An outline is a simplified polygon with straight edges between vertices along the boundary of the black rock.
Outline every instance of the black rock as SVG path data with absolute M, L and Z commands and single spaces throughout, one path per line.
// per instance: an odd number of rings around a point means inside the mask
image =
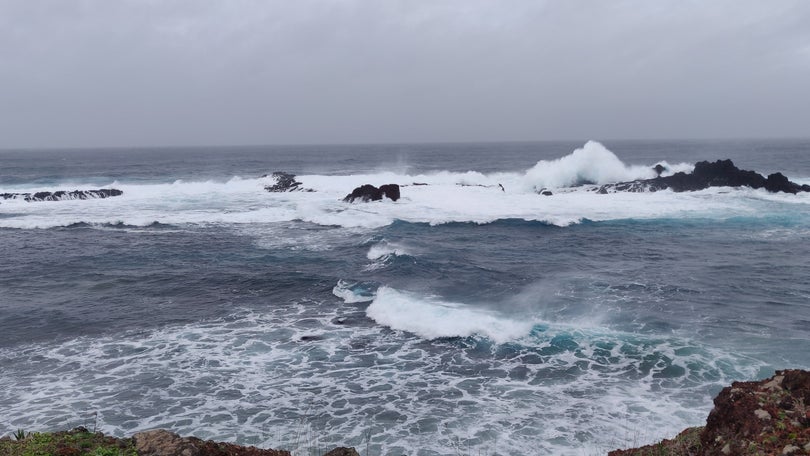
M 384 196 L 396 202 L 400 197 L 400 190 L 399 185 L 395 184 L 385 184 L 387 185 L 382 185 L 379 189 Z
M 692 173 L 679 172 L 670 176 L 604 185 L 599 188 L 599 193 L 628 192 L 654 192 L 659 190 L 670 189 L 676 192 L 693 191 L 705 189 L 711 187 L 737 187 L 746 186 L 756 189 L 763 188 L 774 193 L 780 191 L 791 193 L 810 190 L 810 186 L 801 186 L 788 180 L 782 173 L 775 173 L 766 178 L 755 171 L 743 170 L 736 167 L 731 160 L 719 160 L 714 162 L 703 161 L 696 163 Z
M 663 165 L 659 164 L 657 164 L 653 169 L 656 173 L 659 177 L 660 176 L 662 172 L 666 170 L 666 169 Z
M 766 180 L 764 186 L 766 190 L 773 192 L 783 192 L 795 194 L 800 191 L 804 191 L 800 185 L 791 182 L 781 173 L 777 172 L 769 175 Z
M 379 188 L 369 184 L 366 184 L 356 188 L 342 200 L 345 202 L 354 202 L 359 199 L 363 202 L 374 201 L 380 201 L 384 196 L 396 202 L 400 197 L 400 189 L 398 184 L 388 184 L 384 185 Z
M 65 191 L 26 193 L 6 193 L 0 194 L 0 198 L 5 199 L 21 199 L 28 202 L 74 200 L 99 199 L 123 195 L 123 191 L 116 189 L 98 189 L 96 190 L 83 190 Z

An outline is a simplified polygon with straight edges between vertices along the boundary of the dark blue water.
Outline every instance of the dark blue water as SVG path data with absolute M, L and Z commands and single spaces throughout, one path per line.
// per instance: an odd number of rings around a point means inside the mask
M 537 164 L 542 176 L 564 173 L 583 175 L 610 164 L 599 154 L 573 165 L 556 161 L 582 145 L 574 143 L 274 147 L 143 150 L 0 151 L 0 192 L 109 187 L 123 188 L 124 196 L 102 200 L 44 202 L 0 201 L 0 426 L 0 430 L 65 428 L 99 417 L 101 430 L 119 435 L 164 426 L 185 434 L 304 451 L 311 446 L 350 445 L 379 454 L 459 454 L 586 454 L 667 437 L 706 418 L 713 395 L 729 382 L 767 376 L 775 369 L 810 367 L 810 197 L 741 189 L 713 189 L 692 194 L 598 195 L 580 188 L 556 189 L 550 198 L 524 189 L 548 183 L 525 171 Z M 810 141 L 608 142 L 604 144 L 625 164 L 647 168 L 663 160 L 672 165 L 724 158 L 763 173 L 781 171 L 801 183 L 810 180 Z M 339 200 L 357 184 L 426 182 L 432 185 L 403 187 L 401 201 L 349 205 Z M 311 192 L 272 194 L 262 190 L 269 180 L 258 176 L 277 170 L 293 171 Z

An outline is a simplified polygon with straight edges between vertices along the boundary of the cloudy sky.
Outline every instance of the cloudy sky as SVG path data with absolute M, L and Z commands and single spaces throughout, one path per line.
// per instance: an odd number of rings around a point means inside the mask
M 810 0 L 799 0 L 281 0 L 0 0 L 0 148 L 118 146 L 537 140 L 560 139 L 780 137 L 810 137 Z

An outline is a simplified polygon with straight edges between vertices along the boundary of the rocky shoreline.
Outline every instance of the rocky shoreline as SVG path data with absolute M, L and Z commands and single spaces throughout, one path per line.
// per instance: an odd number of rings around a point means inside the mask
M 781 370 L 772 377 L 761 381 L 736 382 L 722 390 L 714 400 L 714 407 L 707 419 L 706 426 L 686 429 L 673 439 L 668 439 L 658 443 L 638 448 L 611 451 L 608 456 L 638 456 L 657 455 L 688 456 L 731 455 L 810 455 L 810 371 L 800 370 Z
M 7 436 L 0 439 L 0 455 L 7 456 L 51 455 L 56 456 L 108 455 L 113 456 L 291 456 L 290 452 L 285 450 L 263 449 L 252 446 L 244 446 L 223 442 L 218 442 L 191 437 L 183 437 L 166 430 L 158 429 L 137 433 L 129 438 L 118 438 L 107 436 L 100 432 L 91 432 L 82 426 L 69 431 L 46 433 L 32 433 L 26 434 L 22 431 L 18 431 L 13 438 Z M 322 456 L 361 456 L 354 448 L 339 447 L 327 452 Z

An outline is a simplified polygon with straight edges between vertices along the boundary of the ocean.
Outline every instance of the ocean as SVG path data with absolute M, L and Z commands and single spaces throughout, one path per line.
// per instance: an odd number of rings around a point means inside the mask
M 299 456 L 342 445 L 355 447 L 364 455 L 590 455 L 656 441 L 703 423 L 719 390 L 733 381 L 763 378 L 782 368 L 810 368 L 810 194 L 777 194 L 746 188 L 711 188 L 703 191 L 597 194 L 592 185 L 655 176 L 652 167 L 661 162 L 669 172 L 689 171 L 696 161 L 731 158 L 737 166 L 765 174 L 781 170 L 793 181 L 810 184 L 810 140 L 717 141 L 633 141 L 407 145 L 297 146 L 0 151 L 0 193 L 115 188 L 125 192 L 116 198 L 43 202 L 0 199 L 0 435 L 24 430 L 58 430 L 82 425 L 121 437 L 150 428 L 168 428 L 183 435 L 291 450 Z M 354 204 L 341 201 L 355 187 L 366 184 L 401 184 L 401 199 Z M 308 191 L 275 193 L 265 191 L 276 171 L 292 172 Z

